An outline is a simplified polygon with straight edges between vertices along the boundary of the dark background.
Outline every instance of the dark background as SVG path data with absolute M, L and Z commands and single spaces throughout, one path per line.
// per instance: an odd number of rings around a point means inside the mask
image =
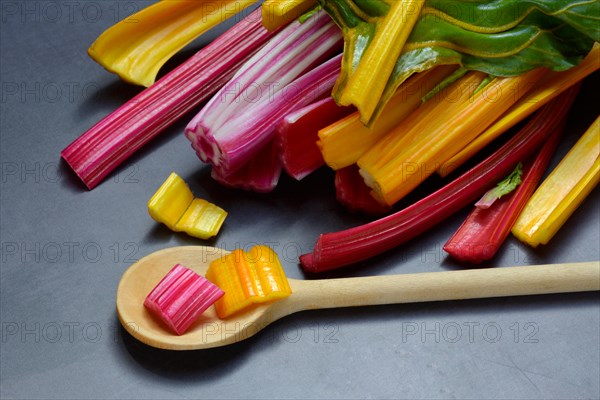
M 85 49 L 106 28 L 151 2 L 137 1 L 1 1 L 1 9 L 1 271 L 0 398 L 228 398 L 467 398 L 552 399 L 600 397 L 599 329 L 600 311 L 597 293 L 570 294 L 387 306 L 306 312 L 284 318 L 249 340 L 225 348 L 190 352 L 171 352 L 152 349 L 134 340 L 120 328 L 115 311 L 115 291 L 121 275 L 131 263 L 149 253 L 169 246 L 207 244 L 232 249 L 260 242 L 271 244 L 282 258 L 288 276 L 306 279 L 297 265 L 297 254 L 310 251 L 319 233 L 355 226 L 368 219 L 346 213 L 335 201 L 332 172 L 324 169 L 300 182 L 284 178 L 274 194 L 260 195 L 225 189 L 211 181 L 209 170 L 199 162 L 182 132 L 189 115 L 140 152 L 93 191 L 87 191 L 59 157 L 60 151 L 89 127 L 140 91 L 123 83 L 90 60 Z M 146 211 L 146 202 L 172 170 L 184 178 L 197 196 L 204 197 L 230 211 L 218 240 L 204 242 L 170 231 L 151 220 Z M 510 238 L 492 264 L 497 267 L 533 264 L 599 260 L 600 221 L 596 189 L 548 246 L 532 250 Z M 382 256 L 330 276 L 380 275 L 455 269 L 461 266 L 446 258 L 440 247 L 466 216 L 466 209 L 433 231 Z M 588 79 L 569 119 L 567 135 L 553 164 L 557 162 L 596 116 L 598 100 L 598 78 Z M 165 72 L 184 60 L 214 36 L 213 32 L 193 43 L 164 68 Z M 417 194 L 427 193 L 439 183 L 431 179 Z

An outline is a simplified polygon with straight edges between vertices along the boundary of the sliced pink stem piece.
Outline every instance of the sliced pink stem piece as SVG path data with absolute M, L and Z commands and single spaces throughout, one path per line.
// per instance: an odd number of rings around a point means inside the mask
M 224 295 L 224 292 L 210 281 L 178 263 L 170 271 L 149 294 L 144 302 L 144 306 L 163 321 L 174 332 L 179 335 L 184 334 L 187 330 L 200 315 L 217 300 Z

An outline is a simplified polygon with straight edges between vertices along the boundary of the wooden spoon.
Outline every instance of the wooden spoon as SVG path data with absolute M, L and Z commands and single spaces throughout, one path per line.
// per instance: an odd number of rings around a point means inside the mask
M 155 252 L 143 258 L 134 264 L 124 273 L 118 286 L 116 302 L 118 315 L 122 324 L 131 335 L 145 344 L 162 349 L 181 350 L 203 349 L 231 344 L 252 336 L 272 322 L 284 316 L 303 310 L 344 307 L 478 298 L 600 290 L 600 262 L 573 263 L 486 269 L 471 269 L 452 271 L 336 279 L 310 280 L 289 279 L 293 293 L 289 298 L 272 303 L 258 306 L 248 311 L 222 320 L 217 317 L 213 306 L 209 308 L 184 335 L 178 336 L 168 331 L 164 325 L 144 308 L 143 303 L 149 292 L 174 265 L 179 263 L 204 275 L 211 261 L 228 253 L 224 250 L 211 247 L 195 246 L 184 246 L 171 248 Z

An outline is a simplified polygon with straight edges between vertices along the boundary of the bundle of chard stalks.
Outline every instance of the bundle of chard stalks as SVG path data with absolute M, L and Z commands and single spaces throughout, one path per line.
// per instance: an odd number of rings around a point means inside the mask
M 546 169 L 559 142 L 569 108 L 575 99 L 580 82 L 600 67 L 600 3 L 592 0 L 265 0 L 261 5 L 252 0 L 164 0 L 156 3 L 108 29 L 88 49 L 95 61 L 128 82 L 148 87 L 91 128 L 62 151 L 62 156 L 91 190 L 117 166 L 192 108 L 205 104 L 184 130 L 200 160 L 211 165 L 213 178 L 227 186 L 262 192 L 272 191 L 282 171 L 299 180 L 326 164 L 336 172 L 335 185 L 338 199 L 350 210 L 377 215 L 373 222 L 344 231 L 320 235 L 312 252 L 299 258 L 305 271 L 318 272 L 353 264 L 393 248 L 423 232 L 459 210 L 476 203 L 475 209 L 443 248 L 455 258 L 474 264 L 492 258 L 510 232 L 532 246 L 546 243 L 599 182 L 600 121 L 596 121 L 545 180 Z M 236 21 L 231 28 L 159 80 L 154 81 L 162 64 L 191 41 L 231 16 Z M 445 186 L 407 207 L 396 211 L 393 206 L 434 173 L 446 179 Z M 446 178 L 456 169 L 504 133 L 503 144 L 478 164 L 454 179 Z M 261 6 L 254 11 L 243 11 L 252 5 Z

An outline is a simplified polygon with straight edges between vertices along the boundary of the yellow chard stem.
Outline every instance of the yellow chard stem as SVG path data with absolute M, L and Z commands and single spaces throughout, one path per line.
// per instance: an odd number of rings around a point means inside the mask
M 569 88 L 600 68 L 600 44 L 596 43 L 592 50 L 584 60 L 577 66 L 563 72 L 551 72 L 533 88 L 490 127 L 458 153 L 451 158 L 440 167 L 437 172 L 442 177 L 446 176 L 457 168 L 498 137 Z
M 284 26 L 303 15 L 306 12 L 317 4 L 317 0 L 265 0 L 261 6 L 262 16 L 262 23 L 265 28 L 270 31 L 274 31 Z
M 160 69 L 168 59 L 197 37 L 255 2 L 255 0 L 163 0 L 149 6 L 114 25 L 101 34 L 88 50 L 88 55 L 109 71 L 117 74 L 122 80 L 147 87 L 153 84 Z
M 600 117 L 598 117 L 536 191 L 527 204 L 514 225 L 512 232 L 518 239 L 534 247 L 540 244 L 547 244 L 600 181 Z
M 403 48 L 412 30 L 418 19 L 425 0 L 397 0 L 391 2 L 389 11 L 381 21 L 377 23 L 377 32 L 367 49 L 356 70 L 349 78 L 345 87 L 338 100 L 341 105 L 355 105 L 360 112 L 362 123 L 368 123 L 373 115 Z

